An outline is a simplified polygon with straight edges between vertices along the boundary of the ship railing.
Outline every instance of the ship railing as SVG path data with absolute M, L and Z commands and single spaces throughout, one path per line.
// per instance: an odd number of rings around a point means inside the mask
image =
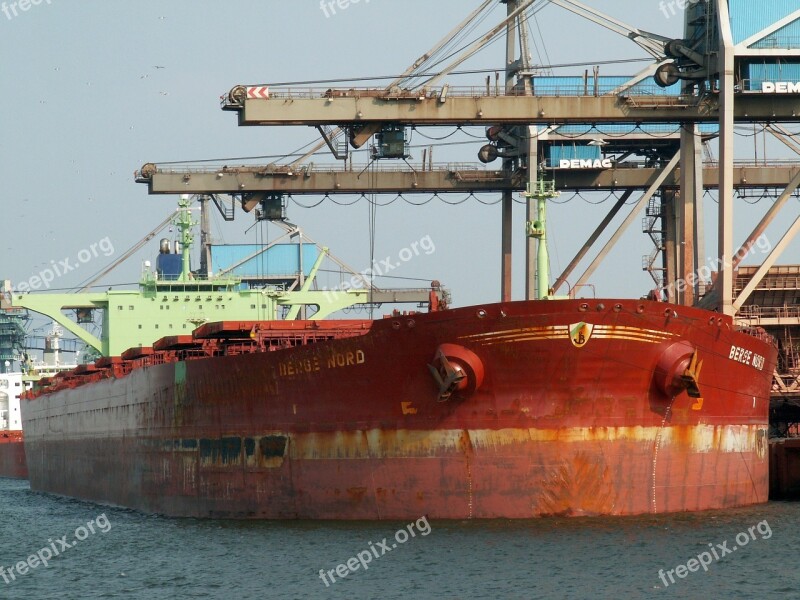
M 211 352 L 214 356 L 232 356 L 244 354 L 251 354 L 263 351 L 261 345 L 255 342 L 245 342 L 238 340 L 215 346 Z
M 276 175 L 292 176 L 297 173 L 303 174 L 349 172 L 360 172 L 370 164 L 343 162 L 335 164 L 312 164 L 293 167 L 286 165 L 250 165 L 244 164 L 236 166 L 217 164 L 176 168 L 171 166 L 161 167 L 155 166 L 152 173 L 167 174 L 217 174 L 221 175 L 254 174 L 265 176 Z M 404 162 L 403 164 L 381 164 L 380 172 L 431 172 L 484 171 L 491 175 L 497 171 L 480 162 L 457 162 L 437 163 L 432 165 L 425 163 Z M 148 179 L 141 172 L 137 172 L 136 177 L 144 179 Z
M 736 327 L 737 331 L 744 333 L 761 341 L 770 345 L 777 346 L 777 339 L 761 327 L 750 325 L 740 325 Z
M 800 306 L 769 307 L 754 305 L 746 305 L 741 308 L 738 315 L 740 318 L 753 319 L 771 318 L 780 319 L 796 319 L 800 318 Z
M 754 93 L 760 94 L 779 93 L 783 94 L 788 93 L 795 93 L 794 88 L 797 82 L 791 82 L 783 81 L 779 82 L 771 81 L 766 78 L 758 78 L 754 79 L 742 79 L 738 81 L 735 87 L 735 91 L 739 93 L 749 94 Z M 796 48 L 800 47 L 800 42 L 798 42 L 798 38 L 794 38 L 794 42 L 786 42 L 788 43 L 779 47 L 783 49 L 791 47 Z M 764 84 L 772 85 L 772 91 L 765 90 Z M 775 90 L 776 86 L 786 86 L 779 92 Z M 778 49 L 778 45 L 774 47 L 769 49 Z M 759 45 L 759 49 L 763 48 Z M 795 44 L 790 46 L 788 44 Z
M 742 168 L 749 167 L 757 168 L 772 167 L 796 167 L 800 166 L 800 161 L 796 160 L 782 159 L 778 160 L 772 159 L 763 160 L 747 159 L 736 159 L 733 166 Z M 719 168 L 719 160 L 715 159 L 704 159 L 704 165 L 708 167 Z
M 225 275 L 221 277 L 192 274 L 191 279 L 181 281 L 181 280 L 158 278 L 152 273 L 148 272 L 142 279 L 140 285 L 146 289 L 152 291 L 154 290 L 160 293 L 207 293 L 235 291 L 241 285 L 242 281 L 241 277 Z M 214 289 L 205 289 L 213 285 Z M 197 289 L 201 287 L 204 289 Z
M 596 298 L 596 286 L 593 284 L 581 284 L 570 288 L 569 293 L 570 299 L 579 299 L 579 294 L 583 294 L 587 289 L 591 294 L 591 296 L 585 296 L 581 295 L 580 298 Z
M 209 355 L 208 351 L 204 348 L 194 348 L 190 349 L 180 350 L 175 353 L 177 358 L 180 360 L 187 360 L 201 358 L 207 358 Z
M 770 159 L 766 161 L 760 160 L 738 159 L 734 161 L 734 167 L 739 169 L 752 168 L 756 169 L 773 168 L 800 168 L 800 160 L 774 160 Z M 614 168 L 618 169 L 623 168 L 637 169 L 656 168 L 652 161 L 638 160 L 626 160 L 614 163 Z M 714 159 L 706 159 L 704 162 L 704 167 L 709 168 L 719 168 L 719 161 Z
M 620 93 L 620 85 L 616 82 L 599 82 L 596 87 L 591 79 L 587 82 L 581 81 L 557 82 L 533 79 L 532 95 L 538 97 L 580 97 L 593 96 L 658 97 L 666 101 L 685 102 L 690 99 L 697 100 L 696 96 L 674 95 L 654 83 L 640 83 Z M 274 86 L 261 85 L 244 87 L 269 87 L 269 99 L 313 99 L 336 98 L 378 98 L 394 100 L 411 99 L 421 100 L 426 99 L 439 98 L 442 92 L 441 88 L 421 88 L 417 90 L 373 88 L 362 87 L 334 88 Z M 465 97 L 476 98 L 506 96 L 530 96 L 525 90 L 512 90 L 506 93 L 505 86 L 485 85 L 474 86 L 447 86 L 447 97 Z M 223 106 L 234 106 L 236 101 L 226 95 L 221 98 Z
M 761 290 L 767 289 L 778 290 L 795 290 L 800 289 L 800 276 L 771 276 L 768 274 L 759 284 L 756 289 Z M 746 283 L 750 281 L 750 277 L 739 277 L 737 280 L 737 292 L 745 287 Z
M 209 282 L 217 282 L 221 280 L 213 276 L 202 275 L 193 273 L 190 279 L 183 281 L 175 279 L 158 278 L 154 276 L 146 281 L 157 283 L 160 285 L 174 285 L 175 287 L 188 286 L 198 283 Z M 223 280 L 233 282 L 241 282 L 240 278 L 231 276 L 223 278 Z
M 263 176 L 293 176 L 297 174 L 361 172 L 370 164 L 343 161 L 335 164 L 312 164 L 292 167 L 288 165 L 243 165 L 215 164 L 177 168 L 170 166 L 160 167 L 156 165 L 151 173 L 166 174 L 193 174 L 202 175 L 213 174 L 222 175 L 255 174 Z M 401 164 L 380 164 L 379 172 L 399 173 L 424 172 L 437 172 L 481 174 L 487 177 L 496 177 L 501 171 L 479 162 L 452 162 L 431 164 L 410 162 Z M 738 159 L 734 161 L 735 168 L 800 168 L 800 161 L 792 160 L 756 160 Z M 627 160 L 614 164 L 615 168 L 637 169 L 646 168 L 654 168 L 652 161 L 634 160 Z M 719 160 L 704 160 L 705 168 L 719 168 Z M 137 171 L 136 177 L 143 180 L 150 178 Z M 602 135 L 602 126 L 597 126 L 597 131 Z
M 775 346 L 777 346 L 777 340 L 770 334 L 763 330 L 751 328 L 744 328 L 739 330 L 765 343 Z

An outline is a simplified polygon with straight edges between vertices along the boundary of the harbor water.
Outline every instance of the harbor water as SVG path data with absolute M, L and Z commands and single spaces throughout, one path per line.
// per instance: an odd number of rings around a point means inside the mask
M 183 598 L 292 599 L 296 598 L 459 599 L 776 598 L 800 598 L 800 576 L 795 568 L 800 550 L 800 503 L 775 503 L 718 512 L 615 518 L 552 518 L 522 521 L 429 521 L 423 516 L 411 522 L 327 522 L 291 521 L 250 522 L 167 518 L 33 492 L 26 481 L 0 479 L 0 566 L 0 598 L 18 599 Z

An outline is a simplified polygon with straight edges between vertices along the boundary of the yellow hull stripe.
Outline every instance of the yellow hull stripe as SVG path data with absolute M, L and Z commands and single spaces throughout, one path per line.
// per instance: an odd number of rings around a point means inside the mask
M 544 340 L 570 339 L 569 326 L 565 325 L 522 328 L 462 336 L 460 340 L 470 340 L 485 345 L 494 345 L 502 343 L 511 343 Z M 635 341 L 655 344 L 676 337 L 676 334 L 657 330 L 615 325 L 594 325 L 592 332 L 587 343 L 594 338 L 601 339 Z

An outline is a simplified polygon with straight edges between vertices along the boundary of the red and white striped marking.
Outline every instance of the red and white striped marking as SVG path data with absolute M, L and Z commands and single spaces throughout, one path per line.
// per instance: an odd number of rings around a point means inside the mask
M 247 99 L 269 99 L 269 87 L 265 86 L 255 86 L 247 88 Z

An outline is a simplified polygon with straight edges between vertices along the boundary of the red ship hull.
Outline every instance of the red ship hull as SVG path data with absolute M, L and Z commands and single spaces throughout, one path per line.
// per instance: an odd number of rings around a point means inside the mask
M 0 433 L 0 477 L 27 479 L 28 475 L 25 456 L 23 433 L 22 431 L 4 431 Z
M 617 515 L 713 509 L 765 502 L 768 498 L 768 405 L 776 348 L 767 338 L 735 331 L 730 319 L 708 311 L 643 301 L 592 300 L 506 303 L 365 322 L 363 334 L 270 351 L 243 352 L 241 348 L 206 358 L 172 355 L 155 364 L 151 356 L 124 374 L 103 374 L 82 385 L 79 374 L 58 389 L 23 399 L 22 413 L 32 489 L 175 516 L 251 518 L 375 519 L 440 518 L 528 518 L 541 515 Z M 440 378 L 452 373 L 464 377 L 446 394 Z

